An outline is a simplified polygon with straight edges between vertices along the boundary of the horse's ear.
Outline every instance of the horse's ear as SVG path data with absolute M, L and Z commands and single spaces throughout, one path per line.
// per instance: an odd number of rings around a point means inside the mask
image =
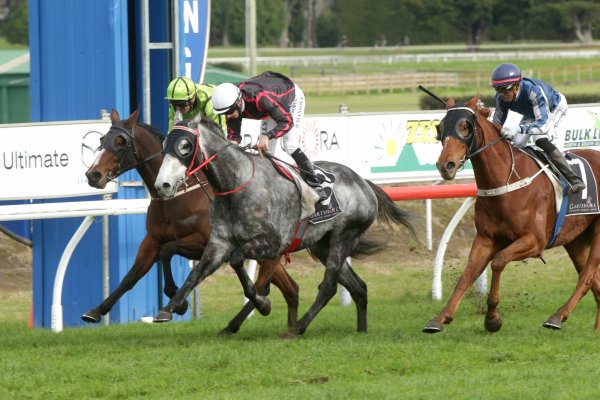
M 448 109 L 452 108 L 455 104 L 455 99 L 452 97 L 448 99 L 447 104 L 447 109 Z
M 130 126 L 129 127 L 133 126 L 136 121 L 137 121 L 140 109 L 139 110 L 139 106 L 129 117 L 126 122 L 126 126 Z
M 201 120 L 203 116 L 203 114 L 204 113 L 200 112 L 191 120 L 191 123 L 195 124 L 196 126 L 199 125 Z
M 179 109 L 178 108 L 175 112 L 174 117 L 174 121 L 173 125 L 175 125 L 183 120 L 183 115 Z
M 111 112 L 111 122 L 112 124 L 116 124 L 120 119 L 118 112 L 113 108 Z

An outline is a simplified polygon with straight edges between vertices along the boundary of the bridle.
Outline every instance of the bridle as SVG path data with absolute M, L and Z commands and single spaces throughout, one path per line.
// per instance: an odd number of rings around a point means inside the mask
M 108 133 L 102 137 L 100 148 L 102 148 L 104 142 L 112 132 L 116 135 L 120 136 L 125 142 L 125 146 L 121 148 L 116 148 L 114 140 L 108 141 L 103 147 L 114 154 L 118 159 L 118 168 L 115 170 L 111 170 L 107 175 L 107 179 L 114 181 L 119 176 L 131 167 L 134 168 L 138 165 L 151 160 L 162 154 L 162 150 L 153 154 L 137 162 L 138 157 L 134 145 L 134 128 L 130 128 L 120 125 L 112 125 Z M 113 132 L 118 131 L 119 133 Z
M 505 138 L 501 136 L 486 144 L 483 130 L 476 116 L 476 111 L 463 105 L 458 105 L 447 110 L 447 116 L 439 123 L 445 125 L 444 120 L 450 117 L 449 121 L 450 125 L 454 124 L 454 129 L 447 130 L 438 128 L 438 141 L 442 141 L 443 137 L 448 136 L 452 136 L 461 142 L 466 146 L 467 150 L 464 157 L 461 161 L 462 164 L 468 160 L 504 139 Z M 460 131 L 459 126 L 463 121 L 467 122 L 469 133 L 465 136 Z M 482 145 L 478 147 L 476 137 L 478 133 L 481 137 Z M 450 114 L 449 113 L 458 111 L 459 113 Z
M 219 154 L 228 149 L 232 144 L 228 142 L 211 156 L 207 157 L 200 145 L 200 135 L 199 131 L 179 124 L 175 129 L 185 131 L 191 134 L 195 137 L 195 144 L 194 151 L 189 164 L 186 170 L 185 175 L 188 177 L 195 174 L 198 170 L 203 168 L 207 170 L 210 163 L 217 158 Z M 254 178 L 256 169 L 254 159 L 251 158 L 252 164 L 252 174 L 248 180 L 241 185 L 234 189 L 222 192 L 217 192 L 213 190 L 213 194 L 216 196 L 225 196 L 240 191 L 250 184 L 250 183 Z M 174 148 L 175 155 L 180 161 L 184 161 L 185 156 L 178 151 L 180 149 Z M 196 162 L 199 165 L 195 166 Z

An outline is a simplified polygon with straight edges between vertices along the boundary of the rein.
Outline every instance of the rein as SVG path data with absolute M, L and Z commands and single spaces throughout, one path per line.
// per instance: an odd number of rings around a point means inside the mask
M 532 176 L 524 178 L 509 184 L 509 182 L 514 172 L 518 176 L 515 167 L 515 161 L 511 146 L 508 144 L 511 155 L 511 170 L 507 180 L 507 184 L 497 188 L 489 189 L 477 189 L 476 196 L 483 197 L 492 197 L 497 196 L 523 188 L 531 184 L 533 180 L 546 170 L 548 166 L 545 166 Z M 450 109 L 447 111 L 462 110 L 470 112 L 473 118 L 473 122 L 469 121 L 473 127 L 473 135 L 469 142 L 457 134 L 453 135 L 463 142 L 467 148 L 467 153 L 461 161 L 461 166 L 467 160 L 472 158 L 506 138 L 501 136 L 478 148 L 471 152 L 471 148 L 474 147 L 475 139 L 479 127 L 484 144 L 485 138 L 484 131 L 477 118 L 476 111 L 468 107 L 462 106 Z
M 178 129 L 187 131 L 193 134 L 196 138 L 196 144 L 192 160 L 185 173 L 188 177 L 194 174 L 202 168 L 208 169 L 208 165 L 215 159 L 216 159 L 218 154 L 228 149 L 231 145 L 229 142 L 214 154 L 207 158 L 206 156 L 200 147 L 200 136 L 199 131 L 183 126 L 177 126 Z M 256 170 L 255 162 L 252 158 L 252 175 L 248 180 L 238 187 L 228 191 L 220 192 L 213 191 L 214 196 L 224 196 L 232 194 L 242 190 L 254 179 Z M 200 161 L 198 155 L 199 151 L 202 155 L 204 161 L 194 168 L 193 166 L 196 160 Z

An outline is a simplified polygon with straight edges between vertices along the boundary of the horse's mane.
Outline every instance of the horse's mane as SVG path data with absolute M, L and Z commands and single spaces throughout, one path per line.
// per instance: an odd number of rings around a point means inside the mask
M 143 122 L 137 122 L 137 124 L 155 136 L 159 138 L 161 142 L 166 138 L 166 135 L 164 134 L 156 127 Z

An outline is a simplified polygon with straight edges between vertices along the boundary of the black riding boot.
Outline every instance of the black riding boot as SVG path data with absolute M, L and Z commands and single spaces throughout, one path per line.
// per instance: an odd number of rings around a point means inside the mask
M 291 155 L 294 160 L 298 166 L 300 175 L 305 182 L 314 189 L 319 196 L 320 197 L 319 201 L 325 200 L 327 196 L 316 175 L 313 164 L 308 158 L 300 149 L 296 149 Z
M 567 181 L 571 188 L 572 193 L 580 192 L 586 188 L 585 184 L 579 176 L 575 174 L 560 151 L 557 149 L 549 153 L 549 158 L 553 164 L 559 171 Z

